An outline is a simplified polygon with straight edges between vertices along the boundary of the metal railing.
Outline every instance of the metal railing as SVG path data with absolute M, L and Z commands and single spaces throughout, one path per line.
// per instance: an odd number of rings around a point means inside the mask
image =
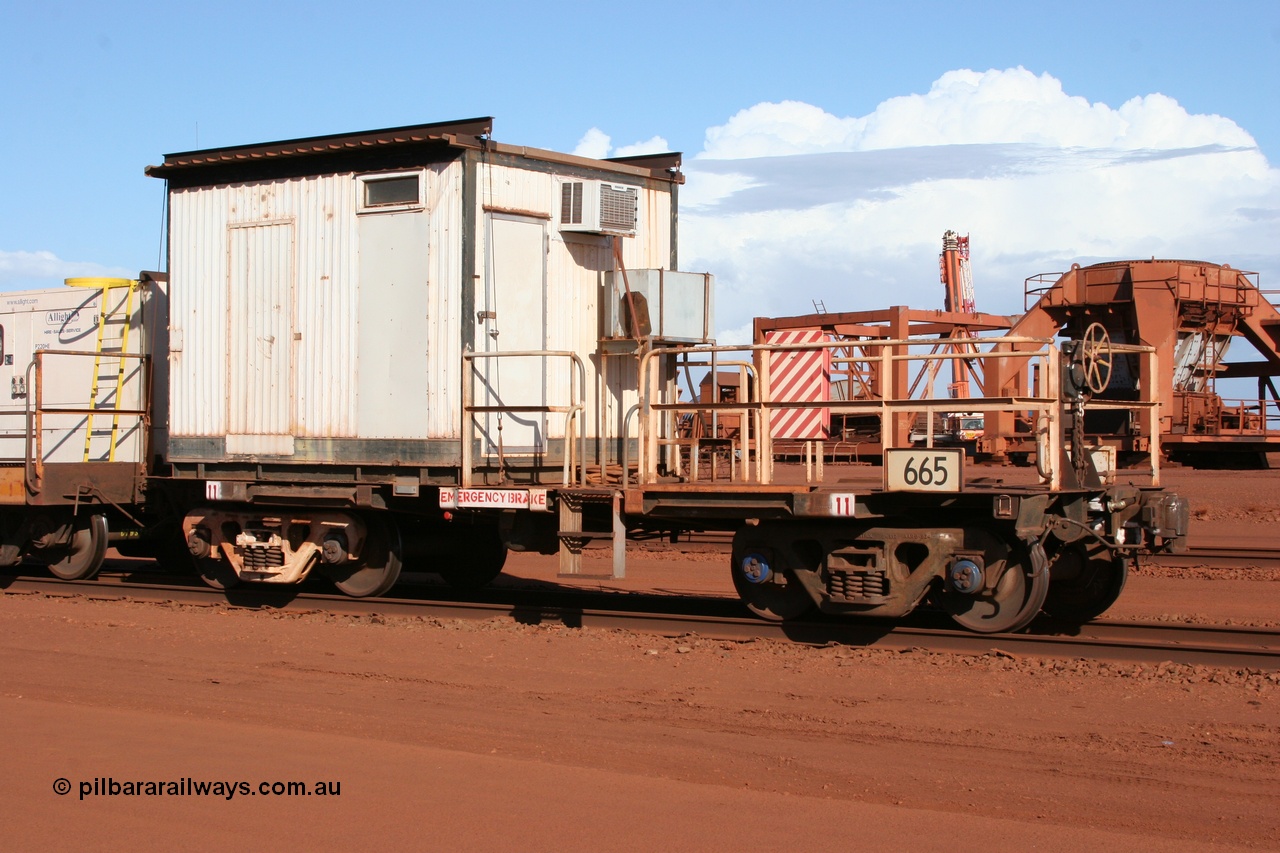
M 742 441 L 741 451 L 746 463 L 754 449 L 755 477 L 751 477 L 749 463 L 742 468 L 746 480 L 764 485 L 774 483 L 772 412 L 791 410 L 825 410 L 831 414 L 873 416 L 879 419 L 883 449 L 911 446 L 909 441 L 898 443 L 898 434 L 909 435 L 909 424 L 917 415 L 925 415 L 925 446 L 934 446 L 933 422 L 939 413 L 1015 411 L 1031 419 L 1037 439 L 1037 459 L 1041 480 L 1052 489 L 1061 488 L 1062 478 L 1059 461 L 1064 443 L 1060 374 L 1062 356 L 1052 339 L 1005 336 L 998 338 L 860 341 L 860 356 L 832 355 L 831 365 L 855 361 L 874 364 L 881 378 L 879 395 L 855 400 L 814 400 L 776 399 L 770 381 L 771 355 L 792 352 L 818 352 L 849 347 L 847 340 L 815 343 L 675 347 L 647 352 L 641 358 L 639 373 L 640 438 L 637 479 L 642 484 L 657 483 L 662 471 L 680 474 L 678 459 L 670 456 L 670 424 L 677 415 L 711 408 L 740 414 L 754 426 L 753 442 Z M 894 378 L 941 362 L 956 359 L 983 364 L 1004 360 L 1037 379 L 1026 395 L 1002 397 L 894 397 Z M 727 403 L 684 401 L 670 402 L 663 400 L 661 378 L 668 370 L 665 359 L 750 351 L 755 357 L 757 377 L 746 400 Z M 1087 402 L 1084 409 L 1125 409 L 1142 413 L 1141 429 L 1151 440 L 1151 474 L 1155 485 L 1159 479 L 1158 400 L 1114 401 L 1097 399 Z M 1150 347 L 1111 344 L 1113 354 L 1135 354 L 1150 360 L 1148 375 L 1155 375 L 1155 350 Z M 958 345 L 939 353 L 937 343 Z M 930 352 L 912 352 L 930 346 Z
M 110 407 L 97 405 L 95 400 L 86 406 L 45 406 L 43 401 L 44 387 L 44 362 L 50 356 L 100 359 L 100 353 L 94 351 L 48 350 L 36 350 L 25 372 L 27 395 L 24 399 L 25 429 L 25 449 L 24 472 L 27 488 L 35 495 L 41 491 L 45 465 L 44 438 L 44 416 L 49 415 L 65 415 L 82 416 L 85 420 L 67 429 L 68 438 L 83 428 L 86 432 L 86 450 L 92 438 L 92 419 L 95 414 L 111 414 L 114 421 L 109 440 L 108 461 L 114 462 L 119 432 L 118 420 L 121 416 L 138 418 L 137 426 L 140 430 L 142 446 L 136 460 L 130 460 L 128 464 L 145 464 L 149 416 L 145 403 L 142 408 L 120 408 L 121 396 L 127 383 L 122 381 Z M 113 353 L 112 358 L 136 359 L 142 369 L 139 375 L 145 383 L 148 355 L 144 353 Z
M 1051 290 L 1066 273 L 1043 273 L 1028 277 L 1024 281 L 1024 313 L 1028 312 L 1032 306 L 1038 303 L 1045 293 Z
M 1261 436 L 1274 435 L 1280 431 L 1280 403 L 1273 399 L 1255 398 L 1219 398 L 1220 405 L 1216 412 L 1216 423 L 1209 425 L 1204 434 L 1209 435 L 1242 436 Z
M 489 414 L 507 415 L 539 413 L 565 415 L 562 485 L 575 485 L 575 468 L 577 485 L 586 485 L 586 430 L 574 428 L 585 415 L 586 368 L 581 358 L 576 352 L 555 350 L 530 350 L 505 352 L 482 352 L 464 351 L 463 356 L 461 455 L 461 487 L 475 486 L 476 465 L 473 444 L 476 438 L 476 415 Z M 569 404 L 475 405 L 476 360 L 508 358 L 563 358 L 569 361 Z

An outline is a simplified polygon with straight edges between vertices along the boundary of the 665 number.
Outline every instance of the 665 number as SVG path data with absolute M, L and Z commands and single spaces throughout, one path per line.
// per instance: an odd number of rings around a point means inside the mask
M 908 486 L 923 486 L 944 487 L 950 479 L 948 464 L 950 457 L 943 455 L 919 457 L 911 456 L 907 458 L 902 473 L 903 482 Z
M 956 492 L 961 489 L 963 480 L 963 450 L 958 448 L 936 449 L 893 448 L 885 450 L 885 488 L 889 491 L 925 491 Z

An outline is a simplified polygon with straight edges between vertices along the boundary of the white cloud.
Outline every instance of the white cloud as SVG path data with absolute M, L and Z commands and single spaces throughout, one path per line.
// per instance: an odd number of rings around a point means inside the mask
M 686 162 L 688 185 L 682 191 L 681 267 L 717 273 L 719 327 L 742 332 L 751 317 L 810 313 L 817 298 L 832 312 L 900 306 L 942 307 L 936 260 L 944 230 L 971 234 L 978 309 L 998 313 L 1021 313 L 1025 277 L 1095 261 L 1155 256 L 1199 259 L 1262 272 L 1264 288 L 1280 276 L 1280 250 L 1274 244 L 1274 226 L 1280 214 L 1280 171 L 1270 165 L 1247 132 L 1223 116 L 1189 114 L 1173 99 L 1159 93 L 1133 98 L 1116 108 L 1068 95 L 1053 76 L 1016 69 L 980 73 L 961 69 L 943 74 L 926 93 L 890 98 L 866 116 L 840 118 L 814 105 L 792 102 L 758 104 L 707 130 L 704 150 Z
M 664 138 L 656 135 L 646 140 L 612 149 L 612 138 L 594 126 L 583 135 L 572 153 L 579 156 L 601 159 L 609 157 L 625 157 L 667 152 L 671 150 L 668 141 Z
M 577 156 L 588 157 L 598 159 L 602 159 L 609 156 L 611 141 L 610 137 L 602 132 L 599 128 L 592 127 L 581 138 L 572 153 Z
M 61 286 L 65 278 L 78 277 L 132 277 L 137 273 L 114 268 L 109 268 L 96 263 L 66 261 L 47 251 L 0 251 L 0 291 L 24 289 L 39 289 Z
M 669 143 L 665 138 L 656 135 L 647 140 L 620 147 L 611 155 L 615 157 L 626 157 L 667 152 L 671 150 Z
M 708 129 L 702 157 L 724 159 L 838 151 L 864 151 L 915 146 L 1022 142 L 1061 147 L 1111 147 L 1125 149 L 1184 147 L 1212 144 L 1253 147 L 1254 140 L 1231 120 L 1215 115 L 1189 115 L 1176 101 L 1161 94 L 1133 98 L 1117 109 L 1065 94 L 1059 81 L 1046 73 L 1037 77 L 1022 67 L 1000 71 L 951 70 L 934 82 L 928 93 L 891 97 L 865 117 L 839 118 L 815 106 L 793 101 L 757 104 L 734 115 L 726 124 Z

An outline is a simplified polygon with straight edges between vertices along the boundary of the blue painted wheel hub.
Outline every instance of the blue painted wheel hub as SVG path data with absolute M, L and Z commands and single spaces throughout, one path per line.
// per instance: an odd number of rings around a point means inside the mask
M 766 557 L 758 553 L 752 552 L 743 556 L 740 563 L 740 569 L 743 576 L 749 583 L 758 584 L 768 582 L 771 578 L 773 573 Z
M 955 561 L 949 569 L 948 576 L 951 586 L 954 590 L 963 594 L 973 594 L 982 590 L 984 583 L 984 577 L 982 569 L 976 562 L 968 559 L 960 559 Z

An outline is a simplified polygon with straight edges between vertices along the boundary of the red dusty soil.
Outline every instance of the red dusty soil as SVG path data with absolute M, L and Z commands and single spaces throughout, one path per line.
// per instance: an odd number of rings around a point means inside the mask
M 647 637 L 630 633 L 479 622 L 280 613 L 7 594 L 0 596 L 0 713 L 7 735 L 0 775 L 5 850 L 273 849 L 452 850 L 707 850 L 784 849 L 887 851 L 1275 850 L 1280 836 L 1280 674 L 1178 666 L 1021 659 L 996 651 L 982 657 Z M 1226 574 L 1141 570 L 1109 617 L 1276 624 L 1280 594 L 1276 571 L 1240 570 Z M 1215 474 L 1169 471 L 1170 484 L 1192 495 L 1198 538 L 1272 539 L 1280 508 L 1273 472 Z M 683 559 L 640 550 L 624 582 L 589 582 L 628 589 L 729 591 L 723 557 Z M 273 796 L 258 785 L 292 781 L 326 784 L 324 795 Z M 554 564 L 522 557 L 510 565 L 516 577 L 551 580 Z M 225 786 L 208 794 L 183 793 L 199 782 Z

